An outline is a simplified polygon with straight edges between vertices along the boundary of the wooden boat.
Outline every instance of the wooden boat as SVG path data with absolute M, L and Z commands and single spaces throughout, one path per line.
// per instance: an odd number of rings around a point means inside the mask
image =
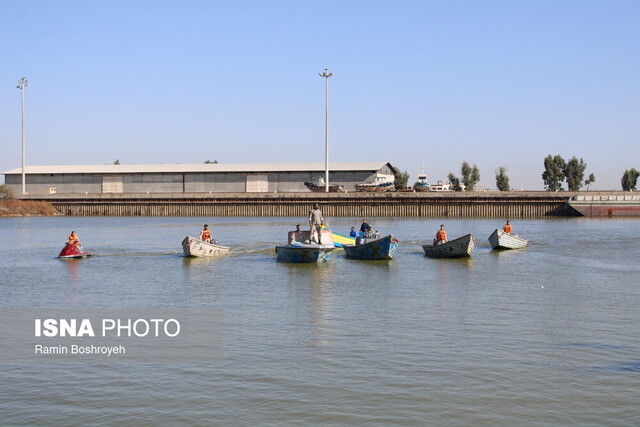
M 318 263 L 326 260 L 330 253 L 336 248 L 333 243 L 332 238 L 332 232 L 328 230 L 322 230 L 321 235 L 321 244 L 312 244 L 308 243 L 310 236 L 310 231 L 299 231 L 301 232 L 292 231 L 288 233 L 288 244 L 274 247 L 277 255 L 277 261 L 281 262 L 298 263 Z
M 418 175 L 418 180 L 414 183 L 413 188 L 414 191 L 419 192 L 426 192 L 431 191 L 431 186 L 428 182 L 427 180 L 427 176 L 425 174 L 422 174 Z
M 91 256 L 91 252 L 83 252 L 81 245 L 74 245 L 68 242 L 63 248 L 59 254 L 57 258 L 64 259 L 74 259 L 85 258 Z
M 356 191 L 361 192 L 381 192 L 394 191 L 395 187 L 394 182 L 385 182 L 383 183 L 363 183 L 355 185 Z
M 332 232 L 332 239 L 335 247 L 342 247 L 345 245 L 355 245 L 356 239 L 356 238 L 344 235 L 338 233 Z
M 634 194 L 614 195 L 577 195 L 570 198 L 566 203 L 581 215 L 586 216 L 640 216 L 640 195 Z
M 212 257 L 224 255 L 231 249 L 214 243 L 208 243 L 190 236 L 187 236 L 182 242 L 182 246 L 186 257 Z
M 323 184 L 316 184 L 309 182 L 304 182 L 304 184 L 307 188 L 313 192 L 326 192 L 326 186 Z M 330 183 L 329 186 L 329 192 L 343 192 L 344 190 L 344 186 L 340 184 Z
M 488 239 L 491 245 L 493 250 L 504 249 L 518 249 L 527 246 L 528 240 L 519 237 L 515 235 L 510 234 L 498 229 L 496 229 L 490 236 Z
M 422 245 L 425 255 L 434 258 L 450 258 L 469 257 L 472 255 L 475 244 L 475 239 L 472 234 L 468 234 L 459 238 L 452 240 L 440 245 Z
M 368 180 L 364 182 L 355 185 L 356 191 L 361 192 L 378 192 L 395 191 L 395 183 L 393 177 L 394 176 L 378 174 L 372 180 Z
M 350 258 L 365 260 L 391 260 L 395 255 L 399 241 L 392 235 L 389 235 L 385 237 L 377 239 L 363 239 L 362 243 L 360 243 L 360 239 L 356 239 L 356 244 L 352 245 L 344 245 L 343 248 L 347 257 Z

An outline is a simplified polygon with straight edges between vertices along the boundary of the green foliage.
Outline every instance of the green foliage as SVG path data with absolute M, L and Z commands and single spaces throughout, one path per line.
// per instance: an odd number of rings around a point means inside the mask
M 465 160 L 461 166 L 462 183 L 464 184 L 466 191 L 473 191 L 474 187 L 480 180 L 480 175 L 479 170 L 475 164 L 471 167 Z
M 115 165 L 119 165 L 121 164 L 119 159 L 117 159 L 112 163 Z
M 460 180 L 452 173 L 449 173 L 448 178 L 450 184 L 453 191 L 462 191 L 462 188 L 460 184 Z
M 218 161 L 216 160 L 213 161 L 207 160 L 203 163 L 206 164 L 218 164 Z
M 542 178 L 547 191 L 563 191 L 562 182 L 565 177 L 563 172 L 566 166 L 564 159 L 559 155 L 554 156 L 548 155 L 544 160 L 544 166 L 545 170 L 542 175 Z
M 402 172 L 398 170 L 394 173 L 395 181 L 395 185 L 396 189 L 402 189 L 406 188 L 409 178 L 409 174 L 406 170 Z
M 636 189 L 637 180 L 640 174 L 634 167 L 629 170 L 625 170 L 621 180 L 622 189 L 625 191 L 635 191 Z
M 583 184 L 584 174 L 586 168 L 586 164 L 581 157 L 579 160 L 574 156 L 565 164 L 565 166 L 562 171 L 565 177 L 569 191 L 579 191 Z
M 588 178 L 589 179 L 585 180 L 584 185 L 587 186 L 587 190 L 589 190 L 589 188 L 590 184 L 596 181 L 595 175 L 592 173 L 591 173 Z
M 15 197 L 15 195 L 13 191 L 5 184 L 1 185 L 0 186 L 0 199 L 4 200 L 8 200 L 16 198 Z
M 499 191 L 510 191 L 509 178 L 506 173 L 506 168 L 504 167 L 500 167 L 496 173 L 496 185 Z

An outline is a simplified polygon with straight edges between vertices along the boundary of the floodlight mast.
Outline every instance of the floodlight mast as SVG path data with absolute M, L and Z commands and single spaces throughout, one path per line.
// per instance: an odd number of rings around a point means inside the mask
M 26 194 L 26 185 L 25 162 L 26 155 L 25 142 L 25 107 L 24 109 L 25 98 L 24 91 L 28 84 L 27 78 L 23 77 L 18 82 L 17 88 L 21 90 L 21 101 L 22 123 L 22 195 Z
M 329 77 L 333 76 L 333 73 L 329 73 L 329 69 L 326 67 L 324 72 L 318 75 L 325 78 L 325 192 L 329 192 L 329 82 Z

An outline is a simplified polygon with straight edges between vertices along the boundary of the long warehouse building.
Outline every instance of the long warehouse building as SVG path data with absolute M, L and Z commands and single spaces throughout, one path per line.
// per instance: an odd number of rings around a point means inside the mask
M 305 182 L 324 185 L 325 167 L 324 162 L 316 163 L 265 163 L 243 164 L 170 164 L 148 165 L 77 165 L 27 166 L 25 170 L 26 194 L 144 193 L 263 192 L 309 192 Z M 394 181 L 394 168 L 389 162 L 335 162 L 330 164 L 330 182 L 343 185 L 345 191 L 355 191 L 355 185 L 359 183 L 386 180 Z M 17 194 L 22 194 L 22 167 L 4 172 L 5 184 Z

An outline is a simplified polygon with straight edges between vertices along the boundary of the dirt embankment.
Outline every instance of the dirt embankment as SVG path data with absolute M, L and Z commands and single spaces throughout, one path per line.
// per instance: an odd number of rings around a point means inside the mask
M 61 215 L 49 202 L 39 201 L 27 201 L 12 199 L 14 200 L 0 200 L 0 217 L 17 216 L 44 216 Z

